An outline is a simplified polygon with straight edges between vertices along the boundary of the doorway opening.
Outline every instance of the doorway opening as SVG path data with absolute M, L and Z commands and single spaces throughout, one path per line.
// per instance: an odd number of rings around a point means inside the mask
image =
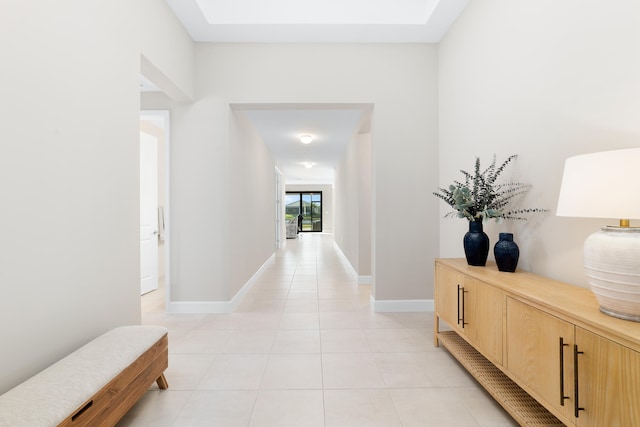
M 142 301 L 144 313 L 156 309 L 164 311 L 169 295 L 170 264 L 169 259 L 169 150 L 169 110 L 142 110 L 140 115 L 140 248 L 141 294 L 146 294 Z
M 298 220 L 298 232 L 323 232 L 322 213 L 322 191 L 319 192 L 286 192 L 285 213 L 287 220 L 297 218 Z

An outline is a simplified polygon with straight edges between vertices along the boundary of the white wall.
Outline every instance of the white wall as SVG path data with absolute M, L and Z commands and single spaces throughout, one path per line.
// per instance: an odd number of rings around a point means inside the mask
M 372 225 L 377 250 L 375 264 L 375 298 L 383 300 L 422 299 L 433 297 L 429 281 L 433 274 L 432 260 L 437 253 L 438 219 L 437 201 L 432 197 L 424 197 L 425 189 L 437 186 L 437 48 L 432 45 L 409 44 L 378 45 L 228 44 L 197 44 L 197 64 L 196 69 L 199 103 L 241 104 L 264 103 L 370 103 L 375 105 L 372 151 L 374 198 L 374 221 Z M 192 156 L 197 157 L 200 151 L 206 156 L 210 155 L 211 146 L 228 140 L 227 129 L 220 127 L 228 115 L 221 107 L 211 109 L 191 124 L 210 134 L 205 139 L 196 134 L 200 131 L 192 130 L 183 135 L 187 142 L 174 135 L 175 146 L 188 145 Z M 204 171 L 199 164 L 195 169 L 187 162 L 183 162 L 174 172 L 182 178 L 204 172 L 204 178 L 189 180 L 189 188 L 180 187 L 185 191 L 200 193 L 207 191 L 223 172 Z M 209 238 L 192 238 L 189 253 L 208 252 L 209 268 L 192 267 L 200 273 L 215 274 L 216 259 L 208 248 Z M 397 223 L 405 215 L 397 209 L 403 201 L 411 200 L 416 220 L 413 224 L 411 233 L 397 233 Z M 200 207 L 208 211 L 210 220 L 203 233 L 210 237 L 223 213 L 213 211 L 207 202 Z M 314 64 L 310 67 L 300 67 L 300 64 Z M 196 276 L 208 277 L 189 273 L 195 281 Z
M 639 146 L 640 137 L 640 64 L 638 60 L 640 3 L 634 0 L 614 0 L 610 2 L 558 1 L 511 1 L 485 0 L 471 2 L 441 43 L 439 48 L 440 130 L 440 185 L 445 186 L 459 176 L 458 169 L 471 169 L 476 155 L 488 164 L 494 152 L 502 160 L 512 153 L 520 156 L 510 168 L 516 179 L 533 185 L 525 203 L 551 209 L 550 215 L 524 223 L 505 223 L 488 227 L 492 245 L 496 242 L 498 231 L 512 231 L 521 249 L 520 266 L 527 270 L 579 285 L 585 285 L 581 251 L 584 238 L 608 221 L 556 217 L 555 212 L 565 157 L 584 153 Z M 463 256 L 461 240 L 467 226 L 464 220 L 441 219 L 440 256 Z M 441 202 L 441 215 L 448 210 Z
M 143 74 L 164 91 L 174 101 L 185 103 L 190 102 L 194 99 L 195 90 L 194 71 L 195 67 L 194 54 L 194 45 L 189 35 L 178 21 L 173 12 L 163 2 L 156 0 L 136 0 L 136 6 L 141 9 L 137 17 L 137 25 L 139 25 L 140 51 L 142 55 L 141 64 L 141 70 Z
M 253 275 L 269 258 L 275 251 L 275 162 L 266 145 L 257 133 L 246 116 L 242 111 L 233 111 L 231 115 L 231 129 L 229 150 L 230 176 L 230 186 L 228 206 L 230 235 L 228 240 L 229 250 L 230 285 L 230 295 L 234 296 L 249 280 Z
M 372 144 L 371 133 L 362 133 L 357 136 L 359 160 L 358 163 L 358 198 L 359 212 L 357 220 L 359 249 L 358 272 L 359 276 L 371 276 L 372 252 L 371 241 L 372 231 L 371 227 L 372 221 Z
M 230 114 L 229 105 L 218 99 L 203 99 L 192 104 L 175 107 L 172 111 L 172 128 L 170 156 L 171 232 L 170 248 L 171 266 L 171 301 L 180 303 L 223 301 L 230 301 L 228 260 L 230 232 L 230 215 L 228 203 L 230 188 L 229 142 Z M 171 311 L 183 309 L 169 306 Z
M 140 323 L 139 278 L 139 85 L 141 46 L 155 46 L 141 41 L 148 27 L 139 25 L 148 14 L 167 14 L 164 2 L 86 1 L 72 0 L 63 3 L 4 2 L 0 22 L 3 35 L 0 39 L 3 62 L 0 90 L 2 94 L 0 131 L 4 142 L 0 145 L 0 191 L 2 195 L 0 265 L 0 365 L 4 367 L 0 380 L 0 394 L 101 333 L 115 326 Z M 171 63 L 175 71 L 182 67 L 174 62 L 188 57 L 192 44 L 184 40 L 184 32 L 175 19 L 165 19 L 161 30 L 179 46 L 161 46 L 156 55 L 157 63 Z M 189 80 L 189 70 L 182 73 L 180 84 Z
M 356 134 L 348 144 L 337 168 L 335 181 L 336 193 L 336 229 L 334 237 L 336 243 L 359 276 L 371 276 L 371 222 L 372 214 L 371 191 L 372 184 L 371 177 L 371 133 Z
M 303 192 L 322 192 L 323 214 L 322 212 L 323 232 L 332 233 L 334 232 L 334 218 L 335 214 L 334 209 L 334 192 L 333 185 L 319 185 L 315 184 L 306 185 L 286 184 L 286 191 Z
M 355 135 L 347 145 L 344 153 L 335 171 L 335 203 L 336 207 L 334 240 L 353 268 L 359 275 L 359 233 L 358 220 L 360 213 L 360 207 L 358 202 L 359 192 L 358 172 L 359 168 L 358 143 L 357 138 Z

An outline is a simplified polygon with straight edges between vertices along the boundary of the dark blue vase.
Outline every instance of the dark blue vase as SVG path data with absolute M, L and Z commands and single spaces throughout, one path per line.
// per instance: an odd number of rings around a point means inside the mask
M 489 251 L 489 238 L 483 231 L 483 225 L 482 220 L 478 220 L 474 221 L 469 221 L 469 231 L 464 235 L 463 244 L 466 258 L 468 264 L 474 266 L 485 266 Z
M 499 271 L 508 272 L 515 272 L 519 257 L 519 249 L 517 245 L 513 240 L 513 233 L 499 233 L 499 240 L 494 247 L 494 255 Z

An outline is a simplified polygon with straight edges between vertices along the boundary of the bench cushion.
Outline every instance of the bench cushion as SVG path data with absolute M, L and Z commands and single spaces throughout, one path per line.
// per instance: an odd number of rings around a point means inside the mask
M 155 326 L 127 326 L 114 329 L 95 339 L 6 393 L 0 396 L 0 426 L 57 426 L 132 363 L 168 332 L 166 328 Z

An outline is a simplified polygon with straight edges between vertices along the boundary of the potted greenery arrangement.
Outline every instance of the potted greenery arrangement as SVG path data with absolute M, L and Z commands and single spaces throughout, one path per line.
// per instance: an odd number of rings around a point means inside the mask
M 500 223 L 503 219 L 514 220 L 527 220 L 524 215 L 537 212 L 544 212 L 544 209 L 507 209 L 515 198 L 524 194 L 530 189 L 530 185 L 516 182 L 498 183 L 497 181 L 507 165 L 517 158 L 517 155 L 510 155 L 500 166 L 496 165 L 496 155 L 487 169 L 481 171 L 480 159 L 476 158 L 473 174 L 461 169 L 465 181 L 455 181 L 448 189 L 442 188 L 433 194 L 447 203 L 454 211 L 447 213 L 444 217 L 451 217 L 466 218 L 469 222 L 469 229 L 463 240 L 466 258 L 469 265 L 484 266 L 488 257 L 489 245 L 489 238 L 483 231 L 483 222 L 493 219 Z

